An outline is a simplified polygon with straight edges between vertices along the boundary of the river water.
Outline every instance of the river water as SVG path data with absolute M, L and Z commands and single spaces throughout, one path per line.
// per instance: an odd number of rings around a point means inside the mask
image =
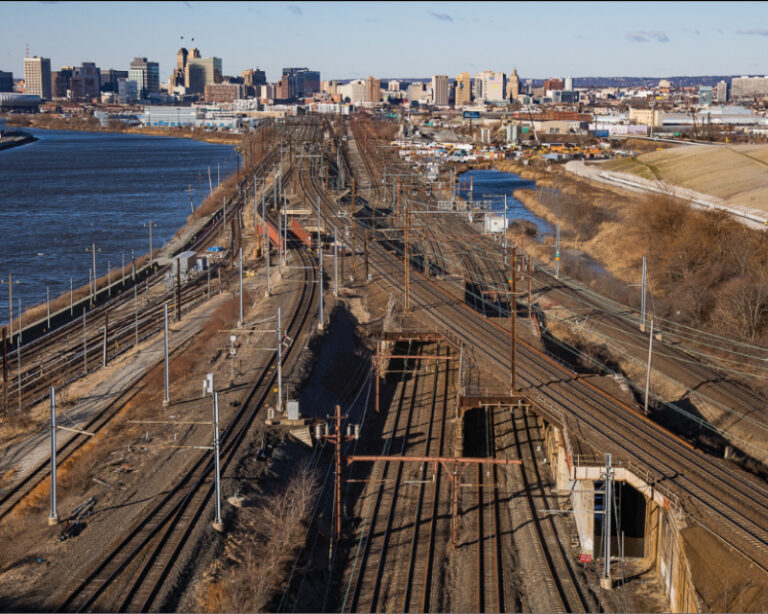
M 237 155 L 233 146 L 212 144 L 186 139 L 140 135 L 24 129 L 41 139 L 34 143 L 0 152 L 0 280 L 0 322 L 7 321 L 7 282 L 9 273 L 13 275 L 14 315 L 18 306 L 17 296 L 22 298 L 22 307 L 45 301 L 47 285 L 52 298 L 69 290 L 71 276 L 75 287 L 87 284 L 92 260 L 89 251 L 92 244 L 96 245 L 96 276 L 106 275 L 108 266 L 120 268 L 123 257 L 128 264 L 133 249 L 137 257 L 149 251 L 149 221 L 152 220 L 152 242 L 154 250 L 167 242 L 184 223 L 191 212 L 190 199 L 197 208 L 209 190 L 208 168 L 215 187 L 219 168 L 222 180 L 237 167 Z
M 553 228 L 548 222 L 538 217 L 525 207 L 523 203 L 513 197 L 513 193 L 516 189 L 535 188 L 535 181 L 523 179 L 515 174 L 492 169 L 490 170 L 471 170 L 460 175 L 459 179 L 464 186 L 469 186 L 470 178 L 473 178 L 474 201 L 490 201 L 490 209 L 503 214 L 505 195 L 507 202 L 507 216 L 510 220 L 521 219 L 533 222 L 536 226 L 540 235 L 553 233 Z M 469 189 L 463 189 L 458 193 L 464 198 L 469 198 Z

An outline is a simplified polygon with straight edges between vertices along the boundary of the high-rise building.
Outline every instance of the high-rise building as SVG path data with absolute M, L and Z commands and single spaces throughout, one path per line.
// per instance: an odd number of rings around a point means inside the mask
M 387 91 L 390 92 L 395 92 L 400 91 L 400 81 L 396 80 L 389 80 L 387 86 Z
M 0 92 L 13 92 L 13 76 L 12 72 L 0 71 Z
M 64 99 L 68 97 L 72 78 L 75 71 L 75 66 L 62 66 L 59 71 L 51 71 L 52 91 L 52 99 Z
M 199 56 L 199 52 L 196 48 L 192 53 L 192 57 L 188 57 L 185 75 L 185 86 L 190 93 L 203 94 L 205 85 L 221 83 L 222 77 L 222 62 L 221 58 L 213 57 L 203 58 Z
M 725 80 L 721 80 L 717 85 L 715 99 L 717 103 L 723 104 L 728 101 L 729 95 L 729 89 L 728 84 Z
M 698 103 L 701 105 L 711 105 L 713 102 L 713 89 L 711 86 L 699 85 L 698 94 Z
M 472 91 L 471 88 L 471 78 L 468 72 L 463 72 L 456 77 L 455 98 L 455 106 L 457 107 L 467 106 L 471 104 Z
M 48 100 L 52 99 L 51 84 L 51 80 L 50 59 L 36 56 L 32 58 L 24 58 L 25 83 L 26 93 L 39 96 L 43 99 Z
M 505 100 L 506 86 L 506 75 L 502 72 L 494 72 L 486 70 L 475 76 L 475 98 L 481 98 L 487 101 L 499 102 Z
M 432 78 L 432 96 L 433 104 L 437 106 L 447 106 L 449 102 L 450 81 L 448 76 L 444 75 L 434 75 Z
M 563 89 L 567 91 L 571 91 L 574 89 L 573 86 L 573 78 L 569 76 L 568 78 L 567 76 L 564 82 L 564 87 Z
M 768 95 L 768 76 L 760 77 L 753 77 L 743 76 L 741 77 L 733 78 L 731 84 L 731 99 L 748 98 L 758 97 L 761 98 Z
M 89 101 L 99 97 L 100 83 L 100 70 L 91 62 L 85 62 L 79 67 L 75 68 L 70 83 L 70 98 L 74 101 Z
M 282 69 L 282 78 L 290 80 L 290 88 L 294 97 L 305 97 L 320 91 L 320 73 L 317 71 L 311 71 L 305 67 L 287 67 Z
M 231 102 L 243 98 L 243 85 L 239 84 L 221 83 L 217 84 L 209 84 L 204 87 L 204 97 L 206 102 Z
M 380 80 L 370 76 L 365 79 L 365 87 L 364 102 L 380 102 L 381 100 Z
M 479 73 L 474 76 L 473 90 L 472 92 L 473 96 L 476 100 L 484 98 L 483 86 L 484 84 L 483 73 Z
M 293 82 L 289 77 L 282 77 L 275 85 L 275 100 L 289 100 L 293 98 L 295 94 L 292 88 Z
M 121 104 L 128 104 L 136 102 L 139 97 L 138 83 L 134 80 L 128 79 L 118 79 L 118 102 Z
M 136 81 L 141 99 L 151 94 L 159 93 L 159 87 L 160 83 L 159 76 L 159 63 L 148 61 L 146 57 L 135 57 L 131 62 L 129 70 L 129 80 Z
M 100 71 L 100 90 L 106 92 L 117 92 L 118 88 L 117 83 L 119 79 L 128 79 L 128 71 L 109 69 Z
M 506 95 L 507 99 L 512 100 L 516 100 L 520 94 L 520 84 L 519 77 L 515 68 L 512 73 L 508 78 L 507 83 Z
M 407 92 L 407 99 L 412 102 L 414 101 L 418 101 L 423 98 L 425 94 L 424 83 L 420 82 L 414 82 L 409 85 Z
M 564 84 L 562 79 L 553 79 L 551 78 L 544 81 L 543 89 L 546 91 L 561 90 L 565 89 Z

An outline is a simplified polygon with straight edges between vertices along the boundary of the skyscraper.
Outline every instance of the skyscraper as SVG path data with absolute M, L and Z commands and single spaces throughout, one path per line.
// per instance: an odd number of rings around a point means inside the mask
M 222 71 L 222 62 L 221 58 L 213 57 L 203 58 L 199 57 L 199 51 L 193 50 L 192 56 L 188 57 L 185 75 L 185 86 L 190 93 L 203 94 L 205 85 L 221 83 Z
M 301 97 L 305 97 L 320 91 L 320 73 L 316 71 L 311 71 L 305 67 L 287 67 L 282 69 L 282 77 L 289 80 L 292 96 Z
M 447 106 L 449 103 L 449 77 L 444 75 L 436 75 L 432 77 L 432 88 L 433 104 L 437 106 Z
M 51 80 L 50 59 L 36 56 L 32 58 L 25 58 L 24 61 L 25 86 L 27 94 L 37 95 L 46 100 L 50 100 L 52 96 L 51 87 Z
M 380 80 L 369 76 L 365 81 L 365 89 L 364 102 L 380 102 L 381 100 Z
M 468 72 L 463 72 L 456 77 L 455 102 L 455 106 L 458 107 L 466 106 L 470 105 L 472 92 L 471 87 L 471 78 Z
M 129 79 L 136 82 L 140 97 L 143 98 L 150 94 L 159 93 L 159 63 L 148 61 L 146 57 L 136 57 L 131 61 L 129 72 Z
M 12 72 L 8 72 L 0 71 L 0 92 L 13 92 L 13 76 Z
M 507 83 L 507 97 L 509 100 L 513 100 L 517 99 L 520 93 L 520 86 L 519 77 L 515 68 L 512 73 L 508 78 Z

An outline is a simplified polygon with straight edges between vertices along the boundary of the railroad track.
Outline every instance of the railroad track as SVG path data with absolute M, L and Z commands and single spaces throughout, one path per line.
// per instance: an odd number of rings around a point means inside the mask
M 202 454 L 194 465 L 145 516 L 141 518 L 128 534 L 112 546 L 108 554 L 94 565 L 81 582 L 58 601 L 57 611 L 72 610 L 81 611 L 94 608 L 118 611 L 149 611 L 156 602 L 189 536 L 209 508 L 214 486 L 212 479 L 213 463 L 209 454 Z M 274 355 L 265 367 L 221 437 L 221 465 L 223 473 L 238 456 L 240 447 L 267 398 L 271 395 L 276 376 Z M 289 337 L 295 340 L 286 351 L 285 359 L 290 361 L 300 345 L 298 338 L 303 338 L 317 299 L 317 273 L 313 261 L 301 246 L 293 245 L 300 257 L 304 273 L 304 281 L 286 332 Z
M 680 506 L 691 520 L 709 528 L 721 539 L 747 557 L 752 563 L 768 572 L 768 491 L 765 486 L 722 461 L 693 450 L 690 445 L 665 430 L 536 349 L 518 339 L 518 375 L 521 394 L 529 397 L 550 422 L 564 426 L 599 450 L 613 453 L 649 475 L 656 487 L 670 494 L 673 506 L 677 494 Z M 414 311 L 429 321 L 429 326 L 458 338 L 478 353 L 483 367 L 491 373 L 506 374 L 509 370 L 509 332 L 498 323 L 480 316 L 414 271 L 411 286 Z M 396 261 L 380 246 L 374 243 L 370 248 L 369 261 L 374 272 L 379 275 L 394 296 L 401 294 L 402 263 Z

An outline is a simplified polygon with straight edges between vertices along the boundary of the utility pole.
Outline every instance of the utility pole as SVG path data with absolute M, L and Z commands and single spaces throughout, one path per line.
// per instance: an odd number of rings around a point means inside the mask
M 96 287 L 96 264 L 95 255 L 97 251 L 101 252 L 100 248 L 97 250 L 94 243 L 92 243 L 92 248 L 90 249 L 86 248 L 85 252 L 90 252 L 92 256 L 92 264 L 91 271 L 92 275 L 91 296 L 90 301 L 92 308 L 95 304 L 95 299 L 97 290 Z
M 408 201 L 406 198 L 404 203 L 405 209 L 404 238 L 404 311 L 407 312 L 410 310 L 409 300 L 410 270 L 410 210 Z
M 610 563 L 611 553 L 611 531 L 612 509 L 613 487 L 613 469 L 611 463 L 611 455 L 609 452 L 606 456 L 606 462 L 604 478 L 604 511 L 603 534 L 604 564 L 602 576 L 600 580 L 601 588 L 608 590 L 613 590 L 613 581 L 611 575 Z
M 648 406 L 649 402 L 650 375 L 651 371 L 652 349 L 653 338 L 654 320 L 651 318 L 650 325 L 650 329 L 649 342 L 647 366 L 646 382 L 644 404 L 644 412 L 646 416 L 649 414 Z
M 323 330 L 323 282 L 324 278 L 323 271 L 323 251 L 319 225 L 318 228 L 318 248 L 319 270 L 318 286 L 319 296 L 319 315 L 318 330 Z
M 277 360 L 278 382 L 278 388 L 277 411 L 282 414 L 282 342 L 281 319 L 281 311 L 279 306 L 277 309 L 277 324 L 276 328 L 277 338 Z
M 241 328 L 243 324 L 243 272 L 242 249 L 242 246 L 239 250 L 239 313 L 238 328 Z
M 57 511 L 57 465 L 56 418 L 55 389 L 51 385 L 50 392 L 50 432 L 51 454 L 51 491 L 50 498 L 51 510 L 48 519 L 48 524 L 52 526 L 58 524 L 59 519 Z
M 168 312 L 167 303 L 163 305 L 164 327 L 164 394 L 163 407 L 167 407 L 170 405 L 169 386 L 169 361 L 168 338 Z
M 556 242 L 555 265 L 555 277 L 559 280 L 560 268 L 560 226 L 559 222 L 556 226 Z
M 9 325 L 9 337 L 12 341 L 13 335 L 13 299 L 12 288 L 14 283 L 19 283 L 18 281 L 14 282 L 11 274 L 9 273 L 7 282 L 3 280 L 0 283 L 7 284 L 8 286 L 8 297 Z
M 334 496 L 334 521 L 333 542 L 337 543 L 341 540 L 342 522 L 342 456 L 341 451 L 342 444 L 350 440 L 359 438 L 360 425 L 347 424 L 347 434 L 342 433 L 341 422 L 347 419 L 347 415 L 342 416 L 340 405 L 336 405 L 334 414 L 326 417 L 334 422 L 334 431 L 330 434 L 327 422 L 317 424 L 315 433 L 317 439 L 324 438 L 334 446 L 335 457 Z
M 4 403 L 4 410 L 6 417 L 8 413 L 8 374 L 7 341 L 7 332 L 5 327 L 3 327 L 2 351 L 3 365 L 3 381 Z
M 144 227 L 148 227 L 149 231 L 149 264 L 151 268 L 153 261 L 153 251 L 152 236 L 152 232 L 153 226 L 157 228 L 157 224 L 153 224 L 152 220 L 150 219 L 148 224 L 145 224 Z M 95 271 L 95 259 L 94 261 L 94 273 Z M 95 279 L 95 274 L 94 277 Z
M 642 260 L 642 264 L 641 303 L 641 313 L 640 330 L 645 333 L 646 311 L 646 291 L 647 269 L 646 257 L 644 256 Z
M 46 286 L 46 297 L 47 319 L 47 329 L 49 332 L 50 328 L 50 299 L 49 288 L 50 287 Z
M 334 227 L 334 288 L 333 293 L 334 297 L 338 296 L 338 250 L 337 229 L 338 228 Z
M 516 331 L 517 309 L 516 295 L 517 289 L 517 248 L 513 246 L 512 253 L 512 260 L 511 293 L 509 305 L 511 324 L 511 394 L 515 394 L 517 389 L 516 374 Z

